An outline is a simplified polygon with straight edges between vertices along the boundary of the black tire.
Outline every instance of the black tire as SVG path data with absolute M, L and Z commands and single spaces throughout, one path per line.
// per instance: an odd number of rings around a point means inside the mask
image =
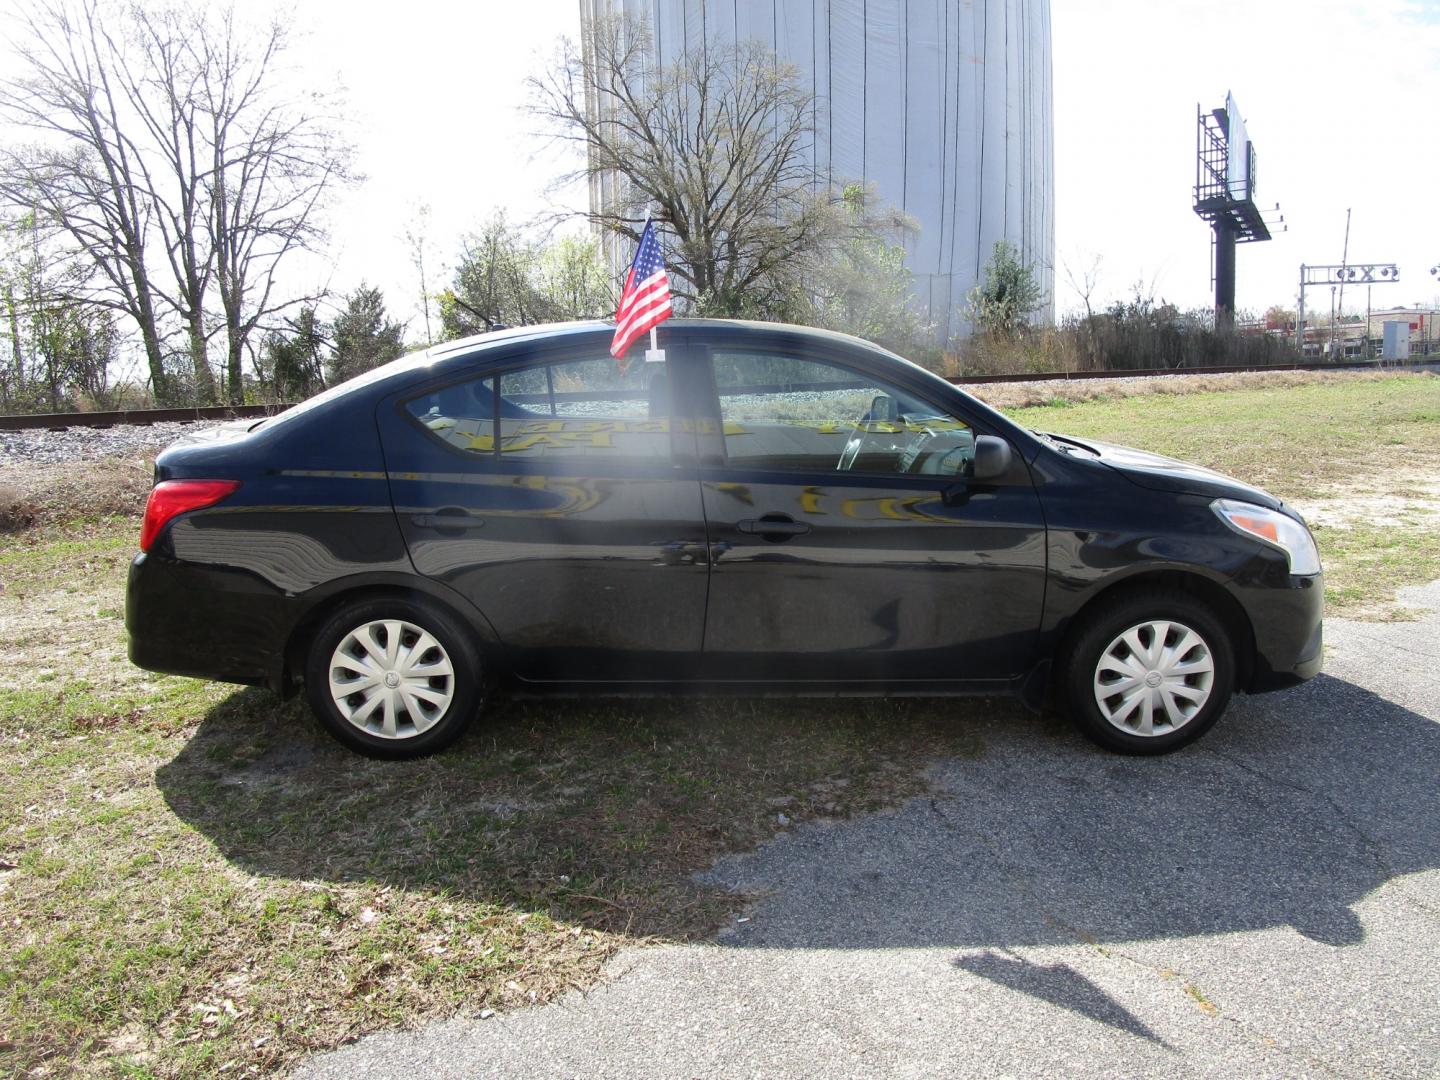
M 1124 593 L 1098 605 L 1078 628 L 1066 655 L 1063 677 L 1064 698 L 1073 721 L 1087 738 L 1103 747 L 1123 754 L 1152 755 L 1167 753 L 1195 741 L 1219 720 L 1232 696 L 1235 680 L 1234 644 L 1222 621 L 1202 602 L 1182 592 L 1156 589 Z M 1125 716 L 1127 677 L 1116 668 L 1133 654 L 1141 684 L 1155 719 L 1151 734 L 1143 734 L 1144 698 Z M 1152 648 L 1162 622 L 1195 634 L 1201 648 L 1189 644 L 1184 654 L 1172 655 L 1187 640 L 1175 628 L 1165 635 L 1166 651 L 1136 655 L 1121 639 L 1129 631 L 1135 631 L 1135 642 Z M 1172 654 L 1168 678 L 1145 660 L 1168 653 Z M 1098 700 L 1105 685 L 1114 685 L 1117 691 L 1104 700 L 1116 723 L 1107 716 Z M 1195 704 L 1194 693 L 1209 692 L 1197 709 L 1185 715 Z M 1173 722 L 1165 701 L 1182 714 L 1179 722 Z M 1108 656 L 1107 668 L 1103 680 L 1099 664 Z M 1212 670 L 1208 676 L 1201 669 L 1208 658 Z M 1158 673 L 1160 686 L 1152 685 Z
M 480 708 L 484 698 L 481 662 L 471 634 L 444 608 L 423 599 L 376 598 L 347 605 L 324 622 L 311 641 L 305 667 L 305 688 L 310 707 L 323 727 L 342 744 L 367 756 L 392 759 L 416 758 L 440 751 L 458 739 Z M 384 734 L 384 698 L 367 717 L 352 722 L 332 693 L 331 666 L 342 643 L 369 625 L 386 622 L 401 625 L 397 657 L 422 644 L 416 631 L 430 635 L 439 650 L 427 649 L 417 659 L 419 675 L 394 676 L 401 687 L 392 698 L 393 735 Z M 359 691 L 344 700 L 345 706 L 358 714 L 370 698 Z M 380 626 L 370 639 L 384 646 L 389 642 L 389 628 Z M 449 659 L 449 675 L 423 676 L 424 666 L 443 670 L 443 659 Z M 448 702 L 441 710 L 432 699 L 448 693 Z M 346 655 L 364 657 L 356 647 Z M 342 664 L 335 668 L 338 676 L 348 669 Z

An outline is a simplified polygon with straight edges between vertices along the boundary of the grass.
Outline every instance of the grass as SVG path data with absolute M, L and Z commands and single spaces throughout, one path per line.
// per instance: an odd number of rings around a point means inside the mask
M 17 810 L 0 841 L 9 870 L 0 908 L 13 949 L 0 963 L 0 1009 L 17 1071 L 53 1061 L 63 1071 L 102 1073 L 126 1067 L 145 1075 L 207 1075 L 225 1066 L 275 1070 L 309 1050 L 336 1046 L 366 1031 L 410 1025 L 456 1012 L 534 1004 L 597 981 L 604 960 L 624 941 L 702 936 L 721 922 L 736 899 L 689 876 L 723 851 L 750 848 L 779 830 L 777 805 L 794 820 L 866 810 L 921 790 L 916 764 L 930 754 L 974 752 L 976 726 L 947 723 L 946 710 L 868 704 L 835 717 L 824 706 L 592 706 L 501 709 L 452 754 L 406 766 L 357 759 L 320 736 L 299 709 L 244 690 L 213 707 L 193 729 L 157 730 L 138 722 L 73 735 L 9 741 L 0 800 Z
M 351 755 L 320 733 L 298 702 L 283 704 L 266 692 L 138 673 L 124 662 L 118 608 L 135 522 L 123 519 L 8 538 L 0 548 L 0 623 L 22 642 L 0 666 L 0 916 L 8 947 L 0 955 L 0 1074 L 194 1076 L 281 1070 L 304 1053 L 341 1044 L 367 1031 L 407 1026 L 458 1012 L 519 1007 L 595 983 L 605 960 L 623 942 L 705 936 L 724 920 L 737 898 L 691 877 L 725 851 L 750 849 L 792 822 L 862 812 L 922 791 L 920 765 L 934 755 L 978 754 L 988 721 L 1042 723 L 1001 702 L 969 707 L 961 724 L 948 703 L 861 702 L 838 711 L 826 702 L 707 702 L 507 704 L 488 715 L 452 753 L 421 762 L 388 765 Z
M 739 702 L 504 704 L 483 719 L 453 753 L 411 764 L 378 763 L 350 755 L 319 733 L 302 708 L 262 692 L 137 672 L 124 659 L 122 582 L 138 525 L 133 516 L 89 514 L 108 497 L 91 492 L 83 520 L 62 524 L 64 502 L 49 502 L 36 527 L 0 537 L 0 997 L 0 1074 L 165 1077 L 270 1072 L 370 1031 L 416 1025 L 436 1017 L 537 1003 L 602 979 L 604 962 L 623 942 L 704 937 L 727 918 L 737 898 L 692 878 L 723 852 L 749 849 L 792 823 L 867 811 L 923 790 L 922 764 L 935 755 L 975 755 L 1023 723 L 1068 738 L 1058 721 L 1032 718 L 1006 702 Z M 1440 380 L 1413 378 L 1078 402 L 1017 413 L 1025 424 L 1150 447 L 1228 470 L 1303 503 L 1319 526 L 1334 610 L 1390 614 L 1397 586 L 1440 573 L 1433 537 L 1440 455 Z

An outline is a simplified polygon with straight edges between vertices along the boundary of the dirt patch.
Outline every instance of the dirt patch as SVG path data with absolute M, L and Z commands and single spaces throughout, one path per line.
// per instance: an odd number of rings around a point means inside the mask
M 1322 500 L 1294 500 L 1291 504 L 1313 528 L 1349 528 L 1357 524 L 1395 526 L 1415 526 L 1418 519 L 1435 519 L 1426 527 L 1440 529 L 1440 475 L 1410 469 L 1398 469 L 1385 475 L 1382 483 L 1358 483 L 1342 497 Z

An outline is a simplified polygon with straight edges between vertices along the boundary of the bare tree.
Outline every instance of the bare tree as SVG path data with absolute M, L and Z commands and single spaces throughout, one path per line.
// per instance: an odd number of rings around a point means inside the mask
M 489 331 L 501 326 L 530 325 L 554 320 L 557 316 L 536 281 L 543 250 L 523 229 L 509 224 L 502 211 L 496 213 L 474 234 L 464 237 L 451 287 L 442 292 L 440 300 L 443 333 L 451 338 Z
M 1101 278 L 1102 256 L 1096 254 L 1087 266 L 1082 265 L 1077 273 L 1068 260 L 1062 261 L 1063 272 L 1069 285 L 1081 299 L 1085 312 L 1084 320 L 1079 324 L 1080 363 L 1083 370 L 1101 367 L 1102 359 L 1098 354 L 1099 329 L 1093 307 L 1093 298 Z
M 183 323 L 194 398 L 207 405 L 216 399 L 215 379 L 209 363 L 206 303 L 216 265 L 203 230 L 206 213 L 204 120 L 200 112 L 197 91 L 201 74 L 191 62 L 185 35 L 180 32 L 179 15 L 171 9 L 152 14 L 139 6 L 130 11 L 132 42 L 112 44 L 107 60 L 113 71 L 110 81 L 133 120 L 134 159 L 144 184 L 142 189 L 170 271 L 169 279 L 154 277 L 156 290 Z
M 465 237 L 450 286 L 439 295 L 443 333 L 449 338 L 490 331 L 500 326 L 530 325 L 544 322 L 601 317 L 614 311 L 617 295 L 594 239 L 565 236 L 543 240 L 535 228 L 509 224 L 503 212 L 497 212 L 474 234 Z
M 251 41 L 237 30 L 233 8 L 226 8 L 213 22 L 196 16 L 189 39 L 193 64 L 200 74 L 200 100 L 212 162 L 205 178 L 208 200 L 207 233 L 214 256 L 226 343 L 227 392 L 232 403 L 243 401 L 242 362 L 251 336 L 266 318 L 297 302 L 312 302 L 319 297 L 276 297 L 278 265 L 292 251 L 312 249 L 323 236 L 318 210 L 337 186 L 350 180 L 350 148 L 339 138 L 336 121 L 322 95 L 310 94 L 308 107 L 294 104 L 271 84 L 277 63 L 288 44 L 283 26 L 274 22 Z
M 423 320 L 426 348 L 434 343 L 431 318 L 432 299 L 429 276 L 427 272 L 427 255 L 430 249 L 429 231 L 431 208 L 428 203 L 420 203 L 415 207 L 412 221 L 405 229 L 403 239 L 409 251 L 411 262 L 418 278 L 420 303 Z
M 0 221 L 0 302 L 3 306 L 8 362 L 0 364 L 0 409 L 24 412 L 38 407 L 56 413 L 72 406 L 72 391 L 103 407 L 109 391 L 107 368 L 118 346 L 111 311 L 76 297 L 83 293 L 89 266 L 64 257 L 32 211 L 12 221 Z
M 77 249 L 94 261 L 102 286 L 92 298 L 131 317 L 141 336 L 154 392 L 161 401 L 173 399 L 174 389 L 165 368 L 156 292 L 148 264 L 154 208 L 147 199 L 141 153 L 126 129 L 133 119 L 121 114 L 123 95 L 114 86 L 115 41 L 103 30 L 96 0 L 84 0 L 76 10 L 61 4 L 36 4 L 26 15 L 30 38 L 16 47 L 26 74 L 0 81 L 0 117 L 40 137 L 40 145 L 0 153 L 0 196 L 17 206 L 32 210 L 67 233 Z
M 606 193 L 587 216 L 605 231 L 636 242 L 648 209 L 675 237 L 668 261 L 674 291 L 700 313 L 782 315 L 806 288 L 807 279 L 835 256 L 836 247 L 854 234 L 856 223 L 844 210 L 838 193 L 818 189 L 808 150 L 813 97 L 801 88 L 795 72 L 756 42 L 706 46 L 661 69 L 654 64 L 649 31 L 642 21 L 612 15 L 588 23 L 580 46 L 562 41 L 559 63 L 548 73 L 531 79 L 532 109 L 560 139 L 580 144 L 588 155 L 582 174 Z
M 1089 264 L 1080 266 L 1078 273 L 1068 260 L 1062 260 L 1062 266 L 1067 282 L 1083 303 L 1086 320 L 1093 318 L 1094 314 L 1092 302 L 1101 278 L 1102 256 L 1097 254 L 1091 260 Z
M 275 269 L 289 252 L 312 245 L 320 236 L 317 210 L 336 183 L 346 178 L 346 155 L 323 97 L 298 95 L 276 82 L 287 35 L 277 23 L 253 31 L 238 22 L 233 8 L 119 7 L 104 0 L 36 0 L 25 15 L 31 41 L 21 47 L 26 73 L 0 84 L 0 115 L 33 131 L 42 143 L 0 157 L 0 197 L 37 211 L 69 233 L 76 247 L 102 270 L 104 300 L 129 315 L 141 332 L 157 397 L 176 396 L 164 363 L 164 313 L 173 312 L 183 326 L 195 396 L 211 401 L 216 393 L 208 346 L 213 334 L 224 332 L 227 394 L 232 403 L 243 398 L 242 362 L 250 337 L 261 322 L 298 298 L 275 298 Z

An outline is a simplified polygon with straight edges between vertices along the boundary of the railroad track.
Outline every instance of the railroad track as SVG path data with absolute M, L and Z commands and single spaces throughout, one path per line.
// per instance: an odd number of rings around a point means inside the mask
M 120 426 L 145 426 L 165 422 L 220 421 L 271 416 L 292 407 L 293 403 L 278 404 L 127 410 L 104 412 L 38 414 L 0 416 L 0 431 L 35 429 L 62 430 L 74 427 L 105 428 Z M 1226 366 L 1198 368 L 1036 373 L 1020 375 L 980 375 L 955 377 L 948 380 L 958 385 L 976 385 L 989 383 L 1062 381 L 1190 375 L 1230 374 L 1248 372 L 1354 370 L 1377 368 L 1374 362 L 1298 364 L 1255 366 Z M 1436 365 L 1432 363 L 1395 368 L 1390 370 L 1418 370 Z
M 74 427 L 106 428 L 118 426 L 149 426 L 157 423 L 178 422 L 221 421 L 274 415 L 291 407 L 293 403 L 280 404 L 177 408 L 142 409 L 132 410 L 13 415 L 0 416 L 0 431 L 35 429 L 63 430 Z

